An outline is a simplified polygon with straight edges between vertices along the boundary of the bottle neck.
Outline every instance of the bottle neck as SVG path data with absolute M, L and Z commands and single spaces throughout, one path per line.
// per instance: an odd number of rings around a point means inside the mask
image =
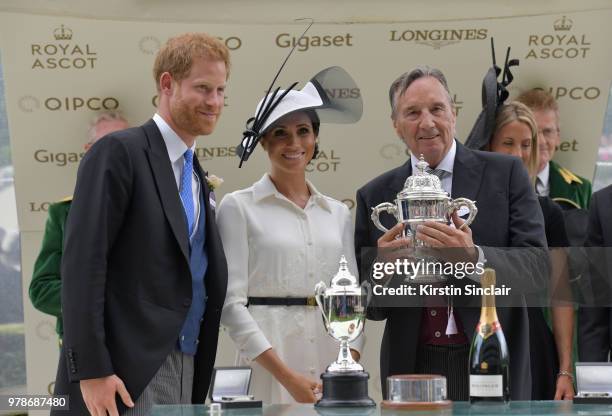
M 497 322 L 498 320 L 495 303 L 495 295 L 488 295 L 486 294 L 482 296 L 482 304 L 480 320 L 482 322 L 489 322 L 487 323 Z

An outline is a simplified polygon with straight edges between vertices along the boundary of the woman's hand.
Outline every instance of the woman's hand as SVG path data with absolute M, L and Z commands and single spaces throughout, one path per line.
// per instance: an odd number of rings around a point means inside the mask
M 318 398 L 316 395 L 322 391 L 321 384 L 295 372 L 291 372 L 293 373 L 282 382 L 283 385 L 297 402 L 302 403 L 312 403 L 316 402 Z
M 556 386 L 556 390 L 554 400 L 572 400 L 575 394 L 572 379 L 568 376 L 560 374 L 557 378 Z

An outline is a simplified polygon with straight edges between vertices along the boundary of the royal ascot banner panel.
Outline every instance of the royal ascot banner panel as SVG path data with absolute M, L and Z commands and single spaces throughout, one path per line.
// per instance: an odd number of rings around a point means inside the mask
M 232 65 L 224 112 L 213 135 L 199 138 L 196 153 L 204 169 L 226 180 L 216 196 L 251 185 L 267 170 L 267 155 L 259 149 L 240 170 L 235 152 L 245 124 L 291 46 L 298 45 L 281 75 L 278 85 L 285 86 L 297 80 L 302 84 L 326 66 L 340 65 L 356 80 L 359 89 L 330 91 L 336 97 L 362 95 L 365 111 L 360 123 L 349 125 L 321 125 L 319 157 L 310 164 L 308 176 L 319 190 L 354 207 L 355 191 L 373 177 L 407 161 L 406 149 L 391 126 L 388 87 L 396 77 L 422 63 L 439 68 L 446 74 L 458 114 L 457 137 L 463 141 L 481 109 L 481 82 L 491 62 L 490 39 L 494 37 L 498 62 L 503 62 L 506 46 L 512 46 L 511 57 L 521 59 L 510 89 L 512 96 L 535 86 L 550 91 L 559 100 L 562 141 L 555 157 L 560 163 L 584 177 L 592 178 L 606 106 L 612 68 L 611 28 L 612 10 L 601 11 L 478 20 L 380 24 L 315 24 L 303 39 L 298 39 L 305 26 L 298 24 L 277 25 L 165 23 L 97 20 L 0 12 L 0 49 L 4 73 L 20 227 L 24 237 L 22 241 L 29 391 L 45 392 L 54 377 L 58 351 L 51 318 L 34 310 L 26 299 L 32 266 L 38 251 L 49 204 L 72 194 L 77 168 L 83 153 L 89 120 L 100 110 L 119 110 L 136 126 L 154 115 L 157 95 L 151 71 L 156 51 L 171 36 L 188 31 L 205 31 L 222 39 L 231 51 Z M 377 356 L 379 326 L 369 325 L 365 335 L 373 334 L 364 352 L 372 375 L 371 392 L 379 392 Z

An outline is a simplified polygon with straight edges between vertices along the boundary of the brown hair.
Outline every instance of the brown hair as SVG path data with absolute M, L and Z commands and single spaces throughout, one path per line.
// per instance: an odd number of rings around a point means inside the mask
M 526 167 L 532 180 L 534 180 L 538 172 L 539 157 L 538 136 L 538 128 L 533 114 L 529 107 L 522 103 L 517 101 L 513 101 L 502 106 L 499 110 L 496 119 L 496 124 L 493 136 L 506 125 L 514 121 L 518 121 L 527 125 L 531 131 L 531 151 L 529 163 Z
M 156 57 L 153 69 L 153 75 L 156 83 L 156 87 L 159 92 L 159 81 L 162 74 L 168 72 L 175 81 L 180 81 L 187 77 L 192 66 L 194 58 L 206 58 L 215 61 L 223 61 L 225 65 L 228 78 L 230 71 L 230 62 L 229 51 L 222 41 L 205 33 L 186 33 L 169 39 L 159 50 Z
M 533 111 L 546 111 L 550 110 L 554 111 L 557 117 L 557 123 L 558 125 L 559 111 L 558 104 L 554 97 L 549 93 L 539 88 L 533 88 L 535 89 L 528 90 L 520 94 L 515 100 L 524 104 Z

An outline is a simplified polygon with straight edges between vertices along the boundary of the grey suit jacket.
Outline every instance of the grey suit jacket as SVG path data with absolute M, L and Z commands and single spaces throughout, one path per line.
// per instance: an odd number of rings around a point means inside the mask
M 478 214 L 471 226 L 474 243 L 482 247 L 489 265 L 503 271 L 497 275 L 499 284 L 506 282 L 517 288 L 523 288 L 527 291 L 545 284 L 547 276 L 533 273 L 534 269 L 547 271 L 546 241 L 542 214 L 534 191 L 522 162 L 517 158 L 494 153 L 469 150 L 458 142 L 454 166 L 452 188 L 453 198 L 465 197 L 477 202 Z M 387 375 L 414 373 L 420 329 L 422 307 L 402 308 L 374 308 L 369 311 L 369 318 L 378 320 L 387 319 L 380 353 L 382 390 L 386 391 L 386 379 Z M 370 220 L 371 208 L 382 202 L 393 201 L 412 171 L 410 159 L 404 165 L 382 174 L 358 190 L 355 235 L 355 248 L 361 275 L 368 274 L 369 266 L 362 257 L 362 249 L 376 247 L 378 239 L 382 234 Z M 498 307 L 498 314 L 510 350 L 511 396 L 514 400 L 529 400 L 531 396 L 531 379 L 530 375 L 528 319 L 523 294 L 516 294 L 512 303 L 518 307 L 506 308 Z M 472 307 L 459 307 L 455 309 L 463 323 L 466 336 L 471 339 L 479 317 L 479 304 Z M 494 247 L 529 247 L 540 248 L 533 251 L 518 253 L 494 250 Z M 397 220 L 390 216 L 382 216 L 381 221 L 385 227 L 391 228 Z

